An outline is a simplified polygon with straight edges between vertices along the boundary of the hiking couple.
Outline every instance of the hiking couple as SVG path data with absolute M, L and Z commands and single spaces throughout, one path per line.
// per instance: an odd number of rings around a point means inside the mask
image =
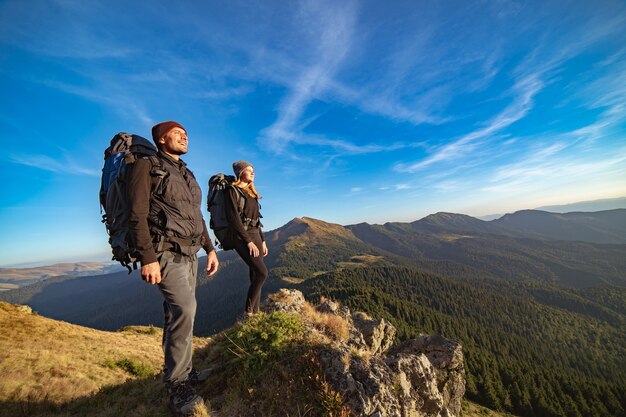
M 186 129 L 174 120 L 156 124 L 152 129 L 152 138 L 158 149 L 156 157 L 138 159 L 127 167 L 127 195 L 129 206 L 129 239 L 132 247 L 136 248 L 136 256 L 141 265 L 141 278 L 150 284 L 157 284 L 164 298 L 164 328 L 163 332 L 164 376 L 169 406 L 177 414 L 190 415 L 196 405 L 203 403 L 203 399 L 195 391 L 192 384 L 208 379 L 210 370 L 197 371 L 192 368 L 192 339 L 196 305 L 195 293 L 197 269 L 197 253 L 201 247 L 207 252 L 206 275 L 211 276 L 218 271 L 219 262 L 200 209 L 201 201 L 201 190 L 194 176 L 180 157 L 188 152 L 188 139 Z M 258 220 L 260 216 L 258 200 L 260 196 L 254 187 L 254 170 L 252 165 L 243 160 L 232 164 L 236 179 L 224 200 L 225 213 L 231 226 L 232 246 L 250 268 L 250 287 L 248 293 L 245 312 L 249 315 L 258 312 L 262 285 L 269 274 L 262 259 L 268 252 Z M 161 166 L 159 189 L 154 191 L 154 161 Z M 242 196 L 245 200 L 242 212 L 238 212 L 239 202 Z M 243 222 L 248 219 L 258 219 L 252 224 Z

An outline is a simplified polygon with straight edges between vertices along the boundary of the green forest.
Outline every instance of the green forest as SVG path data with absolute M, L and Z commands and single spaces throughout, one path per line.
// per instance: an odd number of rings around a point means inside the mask
M 422 334 L 439 334 L 460 341 L 464 348 L 467 376 L 467 397 L 491 408 L 526 416 L 625 416 L 626 388 L 626 319 L 623 313 L 626 305 L 626 289 L 618 287 L 582 290 L 572 290 L 531 281 L 510 282 L 490 279 L 472 279 L 464 282 L 431 274 L 409 267 L 382 266 L 336 270 L 306 281 L 302 288 L 310 298 L 328 297 L 340 300 L 353 310 L 365 311 L 373 316 L 386 318 L 397 327 L 399 341 Z

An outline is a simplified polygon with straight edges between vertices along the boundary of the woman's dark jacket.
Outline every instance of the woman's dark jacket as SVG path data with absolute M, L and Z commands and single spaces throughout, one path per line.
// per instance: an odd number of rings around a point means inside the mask
M 245 202 L 242 213 L 240 214 L 237 209 L 238 203 L 238 196 L 239 192 L 233 187 L 228 187 L 227 198 L 224 199 L 225 203 L 225 212 L 228 223 L 235 235 L 235 237 L 240 239 L 247 243 L 252 242 L 252 240 L 248 235 L 247 230 L 241 217 L 256 220 L 256 224 L 251 225 L 250 229 L 257 229 L 263 242 L 265 240 L 261 228 L 260 217 L 260 207 L 257 199 L 249 195 L 244 191 L 240 193 L 245 197 Z

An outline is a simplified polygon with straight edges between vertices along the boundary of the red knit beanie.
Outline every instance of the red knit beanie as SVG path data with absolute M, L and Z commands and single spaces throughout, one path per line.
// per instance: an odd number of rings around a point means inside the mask
M 154 143 L 158 145 L 159 139 L 166 135 L 169 131 L 176 127 L 178 127 L 186 131 L 186 130 L 182 125 L 177 122 L 173 121 L 167 121 L 154 125 L 152 128 L 152 135 Z

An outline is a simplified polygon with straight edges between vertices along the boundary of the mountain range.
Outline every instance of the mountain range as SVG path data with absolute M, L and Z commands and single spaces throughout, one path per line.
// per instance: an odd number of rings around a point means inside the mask
M 305 217 L 294 219 L 279 229 L 265 233 L 270 253 L 266 259 L 270 274 L 264 293 L 288 286 L 301 289 L 308 298 L 330 297 L 341 300 L 349 307 L 386 318 L 395 325 L 402 339 L 425 333 L 437 333 L 461 341 L 467 352 L 468 397 L 490 407 L 523 415 L 624 415 L 626 364 L 626 209 L 599 212 L 558 214 L 531 210 L 518 212 L 493 221 L 484 221 L 460 214 L 437 213 L 412 223 L 360 224 L 343 226 Z M 0 299 L 33 307 L 39 314 L 100 329 L 113 330 L 129 324 L 162 324 L 161 296 L 156 288 L 144 284 L 135 273 L 120 272 L 92 277 L 56 277 L 0 294 Z M 198 274 L 196 333 L 210 335 L 231 325 L 242 310 L 247 284 L 247 268 L 232 251 L 220 254 L 220 271 L 212 280 Z M 201 257 L 198 270 L 203 271 L 206 259 Z
M 623 208 L 626 208 L 626 197 L 617 197 L 619 198 L 614 198 L 595 200 L 582 201 L 559 205 L 541 206 L 533 209 L 536 210 L 545 211 L 555 213 L 586 212 L 593 212 L 611 210 Z M 497 219 L 503 216 L 503 214 L 489 214 L 491 215 L 480 216 L 480 219 L 485 220 L 492 220 Z
M 271 273 L 266 289 L 270 291 L 286 284 L 297 285 L 308 279 L 339 268 L 379 265 L 400 265 L 417 267 L 424 271 L 461 280 L 476 277 L 514 281 L 531 280 L 580 288 L 603 285 L 626 286 L 626 208 L 602 212 L 558 214 L 528 210 L 505 216 L 495 221 L 483 221 L 469 216 L 449 213 L 437 213 L 411 223 L 360 224 L 343 226 L 305 217 L 294 219 L 280 228 L 265 233 L 269 249 L 266 262 Z M 124 270 L 112 273 L 91 276 L 65 275 L 48 278 L 28 286 L 0 293 L 0 299 L 19 304 L 27 304 L 46 316 L 105 330 L 114 330 L 128 324 L 159 324 L 161 319 L 160 295 L 156 289 L 146 285 L 139 279 L 137 270 L 129 275 Z M 198 292 L 200 312 L 196 328 L 200 334 L 210 334 L 233 323 L 242 305 L 247 279 L 246 268 L 233 251 L 220 252 L 220 273 L 208 280 L 203 273 L 206 258 L 200 258 Z
M 77 276 L 88 276 L 113 272 L 121 269 L 121 265 L 101 262 L 67 262 L 44 266 L 21 268 L 16 267 L 10 268 L 0 268 L 0 291 L 4 291 L 18 288 L 22 286 L 30 285 L 37 282 L 51 277 L 68 275 Z

